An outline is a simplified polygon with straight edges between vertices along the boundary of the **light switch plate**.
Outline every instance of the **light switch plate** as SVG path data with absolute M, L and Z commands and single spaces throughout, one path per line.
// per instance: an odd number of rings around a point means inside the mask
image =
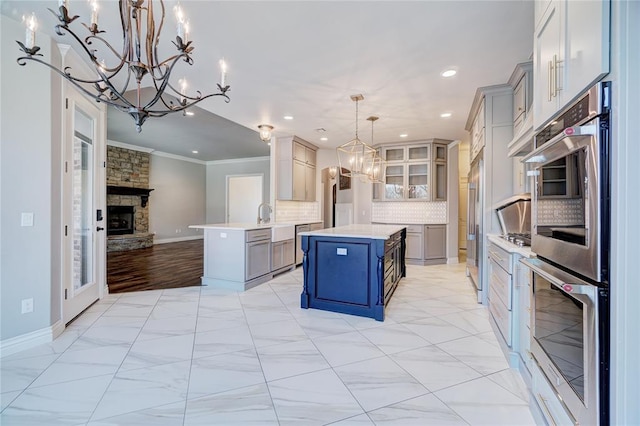
M 34 220 L 34 214 L 32 213 L 23 212 L 21 215 L 21 226 L 24 227 L 29 227 L 33 226 Z
M 346 256 L 347 254 L 347 248 L 337 248 L 337 255 Z

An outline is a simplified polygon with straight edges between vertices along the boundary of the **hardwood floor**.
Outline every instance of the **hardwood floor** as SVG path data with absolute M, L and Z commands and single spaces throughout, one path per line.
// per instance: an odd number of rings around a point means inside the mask
M 107 281 L 110 293 L 117 293 L 144 290 L 149 290 L 196 286 L 201 285 L 200 277 L 203 273 L 203 239 L 188 241 L 155 245 L 149 248 L 120 252 L 112 252 L 107 254 Z

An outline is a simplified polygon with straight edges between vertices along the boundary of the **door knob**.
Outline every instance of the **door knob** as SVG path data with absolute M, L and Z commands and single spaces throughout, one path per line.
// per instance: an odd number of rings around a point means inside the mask
M 103 227 L 99 227 L 98 225 L 97 230 L 98 231 L 102 231 L 105 229 Z

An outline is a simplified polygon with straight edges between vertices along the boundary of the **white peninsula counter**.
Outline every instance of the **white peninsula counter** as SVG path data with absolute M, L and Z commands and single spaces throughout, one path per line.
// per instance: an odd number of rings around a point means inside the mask
M 188 227 L 204 230 L 204 271 L 201 284 L 216 287 L 243 291 L 268 281 L 278 274 L 294 268 L 294 247 L 295 225 L 291 224 L 268 223 L 259 225 L 254 223 L 223 223 L 219 224 L 192 225 Z

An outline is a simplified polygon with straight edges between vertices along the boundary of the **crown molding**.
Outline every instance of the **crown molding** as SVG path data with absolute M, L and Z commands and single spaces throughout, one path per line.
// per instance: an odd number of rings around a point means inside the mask
M 107 145 L 135 151 L 143 152 L 147 153 L 151 153 L 155 151 L 154 149 L 142 147 L 125 143 L 111 140 L 107 140 Z
M 190 162 L 202 165 L 206 165 L 207 163 L 206 161 L 187 157 L 182 156 L 173 154 L 167 153 L 160 151 L 152 151 L 151 155 L 183 161 Z
M 217 160 L 211 161 L 207 161 L 205 165 L 218 165 L 225 164 L 244 163 L 251 162 L 270 161 L 270 156 L 264 156 L 262 157 L 241 158 L 235 159 Z

